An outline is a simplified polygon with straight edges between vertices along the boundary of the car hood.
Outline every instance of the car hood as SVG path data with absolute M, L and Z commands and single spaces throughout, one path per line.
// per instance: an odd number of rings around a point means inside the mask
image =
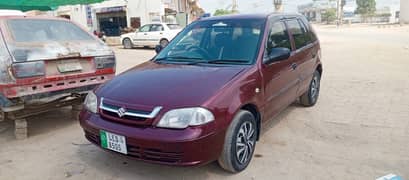
M 149 61 L 133 68 L 123 73 L 100 87 L 96 92 L 97 96 L 116 102 L 120 102 L 137 106 L 147 106 L 152 107 L 161 106 L 165 108 L 176 108 L 198 106 L 202 104 L 219 90 L 234 77 L 244 70 L 244 67 L 240 66 L 233 67 L 207 66 L 178 65 L 170 64 L 159 64 Z

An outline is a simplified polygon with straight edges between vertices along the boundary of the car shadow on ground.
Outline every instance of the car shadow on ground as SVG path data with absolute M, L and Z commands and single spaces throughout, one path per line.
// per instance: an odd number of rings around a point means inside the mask
M 263 125 L 261 130 L 260 139 L 262 139 L 264 134 L 281 122 L 285 120 L 289 115 L 293 111 L 299 108 L 305 108 L 297 101 L 295 102 L 294 102 L 289 106 L 286 108 L 275 117 L 264 124 Z
M 77 153 L 78 158 L 83 162 L 80 163 L 86 164 L 87 168 L 93 169 L 93 171 L 97 171 L 98 174 L 102 173 L 113 176 L 114 180 L 116 175 L 122 179 L 193 179 L 208 179 L 209 173 L 222 177 L 226 176 L 230 176 L 233 174 L 223 171 L 218 165 L 216 161 L 206 165 L 189 167 L 184 167 L 161 165 L 149 163 L 127 157 L 116 153 L 103 150 L 93 145 L 85 145 L 81 146 L 78 146 Z
M 65 107 L 67 108 L 62 108 L 50 111 L 26 118 L 28 126 L 28 138 L 40 135 L 49 133 L 76 123 L 79 122 L 71 115 L 71 107 Z M 0 133 L 2 141 L 10 141 L 15 140 L 14 133 L 14 121 L 10 120 L 5 121 L 0 123 Z
M 153 47 L 134 47 L 131 49 L 126 49 L 122 46 L 117 46 L 118 49 L 125 50 L 155 50 L 155 48 Z
M 87 165 L 87 167 L 105 173 L 109 175 L 118 176 L 123 179 L 136 179 L 140 178 L 147 179 L 205 179 L 209 178 L 209 174 L 220 178 L 234 176 L 236 175 L 225 171 L 219 167 L 216 161 L 203 166 L 185 167 L 181 167 L 153 164 L 144 162 L 121 155 L 113 152 L 109 152 L 90 144 L 78 146 L 77 153 L 76 153 L 82 163 Z M 290 107 L 287 108 L 276 117 L 265 125 L 262 131 L 261 138 L 264 134 L 282 121 L 285 120 L 292 111 L 300 107 L 297 103 L 293 103 Z M 258 156 L 256 152 L 254 158 L 262 158 L 262 154 Z

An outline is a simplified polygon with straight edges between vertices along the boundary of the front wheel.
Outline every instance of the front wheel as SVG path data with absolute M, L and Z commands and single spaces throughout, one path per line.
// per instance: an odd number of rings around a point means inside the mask
M 321 76 L 319 72 L 317 71 L 315 71 L 313 75 L 313 77 L 310 83 L 309 89 L 300 97 L 300 102 L 303 106 L 310 107 L 315 105 L 318 99 L 320 90 L 320 82 Z
M 227 131 L 224 144 L 223 151 L 221 155 L 218 160 L 219 165 L 224 169 L 230 172 L 235 173 L 243 171 L 247 167 L 251 160 L 255 149 L 256 142 L 256 138 L 258 130 L 256 124 L 256 120 L 252 113 L 244 110 L 240 110 L 231 123 Z
M 130 49 L 134 46 L 133 45 L 132 41 L 128 38 L 127 38 L 123 40 L 123 45 L 125 49 Z

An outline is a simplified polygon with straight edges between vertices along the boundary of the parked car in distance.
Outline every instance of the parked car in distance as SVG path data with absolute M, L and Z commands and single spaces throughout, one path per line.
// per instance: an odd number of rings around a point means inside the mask
M 152 23 L 154 24 L 147 24 L 141 27 L 135 32 L 125 34 L 121 35 L 120 40 L 120 41 L 125 49 L 130 49 L 137 46 L 143 46 L 154 47 L 159 44 L 163 46 L 163 47 L 167 45 L 182 29 L 178 24 L 156 23 Z
M 316 35 L 304 16 L 285 14 L 254 14 L 211 17 L 193 22 L 180 33 L 150 61 L 141 64 L 116 77 L 111 81 L 101 86 L 87 96 L 84 109 L 80 114 L 80 123 L 84 130 L 86 138 L 91 142 L 105 149 L 145 161 L 164 164 L 189 166 L 208 163 L 217 160 L 222 168 L 231 172 L 239 172 L 245 169 L 251 161 L 257 141 L 260 137 L 260 131 L 264 125 L 289 105 L 297 100 L 304 106 L 312 106 L 316 104 L 319 94 L 322 71 L 320 45 Z
M 68 20 L 60 18 L 16 15 L 3 15 L 0 18 L 0 104 L 1 120 L 9 119 L 16 120 L 16 136 L 18 139 L 27 137 L 27 127 L 25 119 L 30 116 L 57 108 L 68 106 L 72 106 L 81 107 L 83 101 L 88 91 L 92 90 L 98 85 L 103 83 L 108 80 L 112 79 L 115 74 L 115 57 L 113 51 L 102 42 L 92 35 L 79 27 Z

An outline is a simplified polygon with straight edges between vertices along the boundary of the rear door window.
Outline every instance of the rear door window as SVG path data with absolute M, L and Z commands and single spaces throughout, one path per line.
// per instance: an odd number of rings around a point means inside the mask
M 151 26 L 150 31 L 153 32 L 160 31 L 164 31 L 164 27 L 162 25 L 158 24 L 154 24 L 152 25 Z
M 149 32 L 150 30 L 151 25 L 146 25 L 140 28 L 140 32 Z
M 288 28 L 291 33 L 295 43 L 296 49 L 299 49 L 307 45 L 311 42 L 312 38 L 307 29 L 299 20 L 295 19 L 292 19 L 287 21 Z

